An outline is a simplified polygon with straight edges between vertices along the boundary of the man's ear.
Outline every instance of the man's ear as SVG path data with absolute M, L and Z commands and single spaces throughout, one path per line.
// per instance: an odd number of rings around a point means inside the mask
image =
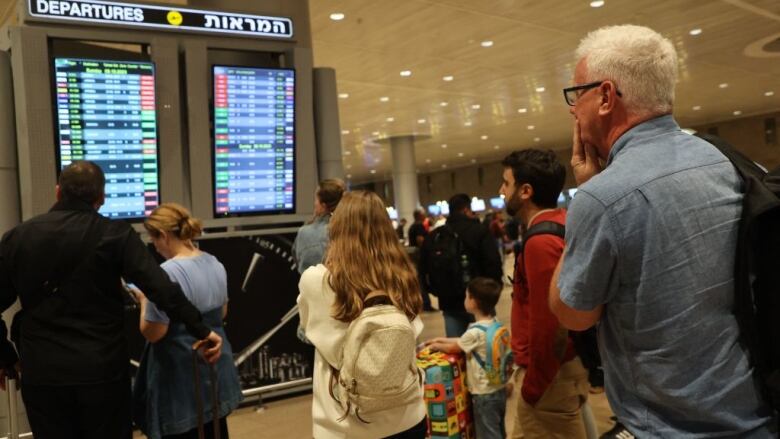
M 599 114 L 602 116 L 612 113 L 616 105 L 619 98 L 617 95 L 617 89 L 615 85 L 612 81 L 604 81 L 599 88 L 601 102 L 599 106 Z
M 521 199 L 526 200 L 527 200 L 531 199 L 534 193 L 533 187 L 529 184 L 527 183 L 523 183 L 520 187 L 518 191 L 519 194 Z

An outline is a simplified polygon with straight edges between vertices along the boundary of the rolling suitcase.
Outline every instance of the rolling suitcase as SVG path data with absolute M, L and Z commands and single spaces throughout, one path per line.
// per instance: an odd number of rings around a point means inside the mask
M 464 355 L 448 354 L 423 349 L 417 356 L 417 366 L 424 370 L 425 375 L 424 396 L 428 412 L 428 426 L 429 436 L 433 439 L 475 439 L 475 434 L 470 397 L 466 385 L 466 363 Z
M 216 372 L 214 365 L 203 360 L 198 350 L 193 350 L 192 363 L 193 363 L 194 383 L 195 397 L 197 409 L 198 439 L 206 439 L 204 408 L 200 370 L 199 363 L 202 361 L 208 365 L 210 382 L 211 382 L 211 397 L 212 413 L 213 439 L 221 439 L 219 408 L 219 401 L 218 384 Z

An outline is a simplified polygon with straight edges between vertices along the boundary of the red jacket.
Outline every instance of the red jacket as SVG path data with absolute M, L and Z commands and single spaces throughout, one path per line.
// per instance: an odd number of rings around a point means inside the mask
M 559 325 L 557 318 L 551 312 L 548 305 L 549 287 L 552 276 L 562 254 L 564 246 L 564 240 L 554 235 L 537 235 L 524 244 L 524 253 L 518 256 L 514 279 L 512 311 L 512 346 L 517 364 L 526 368 L 521 394 L 526 402 L 533 405 L 541 398 L 557 374 L 561 364 L 555 355 L 553 345 L 555 333 Z M 566 212 L 563 208 L 537 215 L 529 227 L 543 221 L 553 221 L 565 225 Z M 571 338 L 569 337 L 563 363 L 572 359 L 576 356 Z

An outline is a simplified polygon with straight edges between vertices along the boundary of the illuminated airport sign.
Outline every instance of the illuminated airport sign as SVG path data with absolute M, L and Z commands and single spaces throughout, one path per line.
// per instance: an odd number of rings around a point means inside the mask
M 61 0 L 28 0 L 29 14 L 32 18 L 48 21 L 64 21 L 133 27 L 153 28 L 170 31 L 191 31 L 259 37 L 293 38 L 293 24 L 291 19 L 282 17 L 273 17 L 159 6 L 93 0 L 87 1 Z

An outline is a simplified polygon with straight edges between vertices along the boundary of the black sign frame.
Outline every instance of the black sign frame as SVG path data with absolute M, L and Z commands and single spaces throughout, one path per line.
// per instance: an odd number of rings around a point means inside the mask
M 28 17 L 33 20 L 57 22 L 61 21 L 87 24 L 158 29 L 166 31 L 184 31 L 266 38 L 293 39 L 293 23 L 290 18 L 253 15 L 220 11 L 214 11 L 145 4 L 122 3 L 100 0 L 28 0 Z

